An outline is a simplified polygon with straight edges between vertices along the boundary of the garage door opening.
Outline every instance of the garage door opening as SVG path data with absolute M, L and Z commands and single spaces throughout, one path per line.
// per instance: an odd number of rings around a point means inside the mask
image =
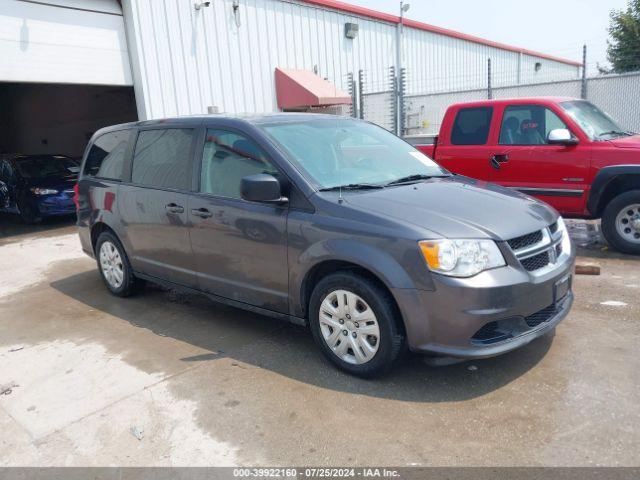
M 134 92 L 132 87 L 122 87 L 83 85 L 39 84 L 17 83 L 0 83 L 0 103 L 3 107 L 0 111 L 0 154 L 21 154 L 25 155 L 54 154 L 64 155 L 74 158 L 80 158 L 88 141 L 95 131 L 105 126 L 138 120 Z

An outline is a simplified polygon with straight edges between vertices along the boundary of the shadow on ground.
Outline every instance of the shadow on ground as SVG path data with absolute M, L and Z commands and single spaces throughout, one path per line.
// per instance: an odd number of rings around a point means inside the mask
M 36 224 L 26 224 L 21 220 L 19 216 L 4 213 L 0 213 L 0 240 L 9 239 L 13 237 L 35 233 L 40 233 L 49 232 L 56 233 L 57 230 L 74 225 L 76 221 L 75 215 L 69 216 L 59 216 L 46 218 Z
M 92 308 L 122 319 L 136 327 L 147 329 L 157 335 L 172 338 L 198 347 L 209 352 L 178 359 L 190 363 L 215 361 L 224 357 L 268 370 L 295 380 L 327 389 L 375 397 L 417 402 L 440 402 L 461 401 L 484 395 L 511 382 L 530 370 L 545 356 L 552 342 L 552 335 L 545 336 L 514 352 L 494 358 L 441 367 L 427 366 L 420 355 L 409 355 L 388 375 L 380 379 L 363 380 L 341 373 L 322 358 L 307 329 L 212 302 L 202 296 L 177 294 L 151 285 L 140 295 L 126 299 L 113 297 L 105 290 L 97 271 L 87 271 L 50 283 L 56 290 Z M 124 337 L 120 347 L 124 353 L 128 347 Z M 138 352 L 145 345 L 136 345 Z M 171 357 L 171 351 L 166 351 L 166 356 Z

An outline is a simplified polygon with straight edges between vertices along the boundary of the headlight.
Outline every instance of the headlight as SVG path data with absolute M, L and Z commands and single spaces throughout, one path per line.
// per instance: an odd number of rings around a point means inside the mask
M 562 253 L 570 256 L 572 247 L 571 241 L 568 230 L 563 218 L 559 217 L 557 221 L 558 229 L 559 232 L 562 232 Z
M 427 240 L 419 242 L 422 253 L 430 270 L 445 275 L 457 277 L 471 277 L 483 271 L 507 265 L 505 259 L 493 240 L 458 240 L 442 239 L 440 240 Z
M 59 190 L 34 187 L 30 189 L 32 193 L 39 196 L 44 195 L 54 195 L 60 193 L 57 191 Z

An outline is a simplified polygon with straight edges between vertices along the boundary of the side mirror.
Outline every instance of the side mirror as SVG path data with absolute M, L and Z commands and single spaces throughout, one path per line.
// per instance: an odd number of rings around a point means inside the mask
M 568 129 L 555 129 L 550 131 L 547 140 L 548 144 L 555 145 L 567 145 L 565 146 L 575 145 L 579 143 L 578 141 L 571 133 Z
M 288 202 L 288 198 L 282 196 L 281 186 L 279 181 L 274 176 L 267 174 L 257 174 L 244 177 L 241 180 L 240 191 L 242 199 L 249 201 L 256 202 L 282 204 Z

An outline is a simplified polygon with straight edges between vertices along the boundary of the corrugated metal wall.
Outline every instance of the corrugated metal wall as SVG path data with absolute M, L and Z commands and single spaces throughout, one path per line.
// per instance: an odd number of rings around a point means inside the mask
M 193 0 L 124 0 L 125 19 L 141 119 L 167 116 L 205 113 L 208 106 L 217 106 L 221 112 L 237 113 L 273 111 L 277 109 L 273 74 L 275 67 L 315 70 L 342 89 L 347 90 L 347 73 L 366 70 L 366 90 L 373 91 L 388 84 L 388 68 L 396 63 L 396 24 L 329 10 L 295 1 L 271 0 L 239 0 L 238 15 L 234 15 L 233 0 L 214 0 L 209 7 L 195 10 Z M 478 72 L 486 68 L 486 58 L 495 57 L 496 68 L 511 68 L 518 62 L 519 54 L 412 28 L 405 27 L 404 44 L 405 65 L 409 74 L 408 93 L 418 93 L 443 78 L 461 85 L 468 79 L 477 82 Z M 576 67 L 546 60 L 523 58 L 523 64 L 540 61 L 573 76 L 578 75 Z M 344 25 L 347 21 L 359 24 L 359 35 L 353 41 L 344 37 Z

